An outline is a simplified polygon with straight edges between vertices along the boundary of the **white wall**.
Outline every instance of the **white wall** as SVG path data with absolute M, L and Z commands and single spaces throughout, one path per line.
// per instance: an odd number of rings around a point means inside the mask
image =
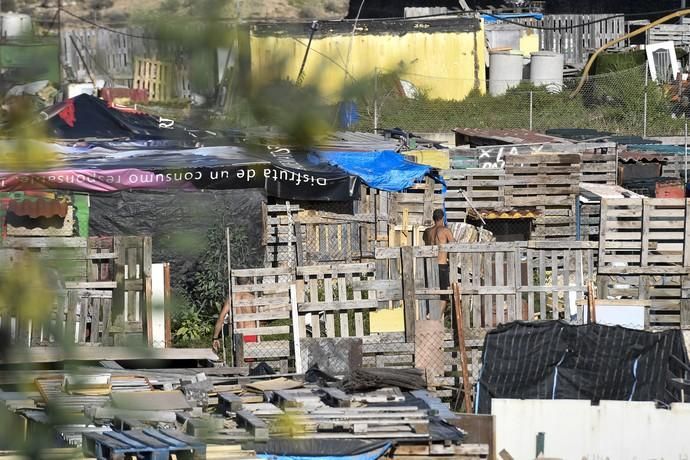
M 567 460 L 672 460 L 690 460 L 690 404 L 673 404 L 671 410 L 658 409 L 650 402 L 604 401 L 594 407 L 589 401 L 567 400 L 524 400 L 492 399 L 492 410 L 496 423 L 496 453 L 504 449 L 517 460 L 535 459 L 536 437 L 539 432 L 545 432 L 545 457 Z

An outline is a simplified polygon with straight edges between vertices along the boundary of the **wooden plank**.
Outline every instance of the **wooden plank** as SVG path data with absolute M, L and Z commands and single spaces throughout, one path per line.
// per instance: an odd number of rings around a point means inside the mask
M 172 349 L 135 348 L 127 347 L 107 347 L 84 345 L 64 349 L 60 347 L 41 347 L 28 349 L 21 355 L 5 356 L 1 362 L 5 364 L 18 363 L 47 363 L 69 361 L 98 361 L 107 360 L 120 361 L 153 359 L 154 360 L 181 360 L 216 361 L 219 357 L 209 349 L 178 348 Z
M 558 301 L 558 297 L 557 282 L 559 276 L 558 263 L 558 254 L 556 250 L 552 250 L 551 253 L 551 293 L 552 319 L 559 319 Z
M 405 321 L 405 332 L 407 341 L 413 341 L 415 336 L 415 323 L 417 319 L 416 312 L 416 306 L 414 274 L 414 261 L 413 252 L 411 247 L 404 247 L 400 249 L 400 254 L 403 290 L 403 301 Z
M 496 307 L 495 296 L 491 295 L 482 295 L 483 302 L 481 308 L 484 308 L 484 319 L 483 323 L 480 322 L 473 325 L 476 328 L 483 326 L 490 327 L 493 323 L 494 312 Z M 488 286 L 494 286 L 495 272 L 495 254 L 487 253 L 483 255 L 484 261 L 484 270 L 485 284 Z M 476 307 L 480 309 L 480 306 Z
M 326 315 L 326 337 L 335 337 L 335 327 L 334 314 L 330 311 L 327 310 Z M 324 279 L 324 283 L 325 303 L 333 303 L 333 286 L 332 279 L 328 277 Z
M 140 263 L 141 277 L 143 281 L 143 292 L 139 295 L 143 305 L 140 306 L 144 313 L 147 343 L 151 346 L 153 345 L 153 312 L 152 289 L 152 238 L 149 236 L 142 236 L 142 249 Z
M 139 279 L 137 272 L 137 248 L 127 246 L 125 250 L 126 252 L 126 264 L 127 274 L 126 276 L 128 280 Z M 138 294 L 135 290 L 130 290 L 125 287 L 127 300 L 126 307 L 126 317 L 128 322 L 138 321 L 140 317 L 137 313 L 137 298 Z
M 348 318 L 348 314 L 346 310 L 345 312 L 341 312 L 339 316 L 340 334 L 341 337 L 350 337 Z M 345 279 L 340 278 L 337 280 L 338 294 L 338 301 L 342 302 L 347 301 L 347 288 Z M 357 287 L 353 285 L 353 289 L 357 289 Z
M 539 255 L 539 286 L 546 286 L 546 267 L 545 252 L 540 250 Z M 539 319 L 543 321 L 547 319 L 546 304 L 546 292 L 541 292 L 539 297 L 540 301 L 540 317 Z
M 113 249 L 117 256 L 115 260 L 114 277 L 115 284 L 111 305 L 111 323 L 110 332 L 117 332 L 113 339 L 115 345 L 121 345 L 124 341 L 123 332 L 124 334 L 126 308 L 125 303 L 125 246 L 124 248 L 122 237 L 114 237 Z
M 505 272 L 504 257 L 504 252 L 497 252 L 495 255 L 496 277 L 495 280 L 497 286 L 504 286 L 504 276 Z M 496 295 L 496 317 L 494 326 L 500 324 L 505 323 L 505 297 L 502 295 Z
M 482 278 L 481 263 L 485 255 L 476 253 L 471 255 L 472 267 L 472 287 L 477 290 L 481 285 Z M 482 297 L 478 294 L 473 296 L 470 308 L 466 307 L 467 311 L 467 318 L 472 317 L 473 324 L 481 324 L 481 313 Z M 460 296 L 457 302 L 462 303 L 462 296 Z
M 361 290 L 353 290 L 353 298 L 354 302 L 360 305 L 360 308 L 355 310 L 354 314 L 354 318 L 355 336 L 360 337 L 364 336 L 364 331 L 363 314 L 361 308 L 366 308 L 367 303 L 372 306 L 369 308 L 375 309 L 378 305 L 377 299 L 372 299 L 365 301 L 362 300 Z
M 527 287 L 528 289 L 533 286 L 534 280 L 534 275 L 533 258 L 534 254 L 532 249 L 526 249 L 526 266 L 527 276 L 526 274 Z M 528 307 L 527 316 L 526 320 L 530 321 L 534 320 L 534 316 L 535 312 L 534 307 L 534 293 L 528 291 L 527 297 L 527 301 Z M 519 297 L 520 301 L 522 299 Z
M 100 342 L 100 332 L 102 328 L 101 321 L 101 306 L 104 299 L 97 298 L 93 298 L 90 300 L 91 308 L 91 328 L 89 340 L 91 344 Z
M 318 281 L 315 277 L 308 280 L 309 291 L 309 295 L 310 303 L 314 305 L 319 305 L 318 286 Z M 312 337 L 321 337 L 321 328 L 319 314 L 311 315 Z M 322 310 L 317 308 L 315 311 L 317 312 Z

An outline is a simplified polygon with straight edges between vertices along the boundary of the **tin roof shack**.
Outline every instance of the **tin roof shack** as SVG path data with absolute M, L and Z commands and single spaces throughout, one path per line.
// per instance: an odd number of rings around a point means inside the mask
M 455 18 L 359 21 L 357 34 L 352 38 L 352 21 L 325 21 L 319 23 L 319 28 L 314 34 L 305 70 L 305 81 L 317 85 L 323 94 L 335 96 L 339 95 L 346 79 L 342 66 L 334 62 L 332 56 L 357 56 L 347 64 L 347 73 L 355 79 L 372 78 L 375 72 L 391 72 L 403 66 L 406 74 L 399 76 L 417 88 L 429 89 L 428 97 L 462 101 L 474 88 L 485 92 L 485 72 L 484 33 L 482 22 L 476 18 Z M 252 80 L 261 81 L 267 78 L 296 79 L 305 55 L 305 46 L 310 34 L 311 23 L 257 23 L 249 25 L 245 49 Z M 454 79 L 429 78 L 431 69 L 441 69 Z M 282 62 L 281 69 L 275 67 Z

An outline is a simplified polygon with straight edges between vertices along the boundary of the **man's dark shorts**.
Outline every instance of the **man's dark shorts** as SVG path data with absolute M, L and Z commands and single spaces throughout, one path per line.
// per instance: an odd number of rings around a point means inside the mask
M 439 264 L 439 286 L 441 290 L 446 290 L 450 289 L 450 279 L 449 264 Z M 443 295 L 441 299 L 446 300 L 451 296 L 447 295 Z

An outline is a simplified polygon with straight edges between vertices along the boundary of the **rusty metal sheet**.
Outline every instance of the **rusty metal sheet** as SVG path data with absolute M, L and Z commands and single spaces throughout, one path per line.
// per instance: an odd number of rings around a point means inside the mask
M 512 144 L 551 143 L 560 143 L 569 144 L 573 142 L 566 139 L 535 132 L 527 129 L 499 129 L 477 128 L 457 128 L 453 130 L 456 134 L 456 145 L 469 144 L 473 146 Z
M 13 200 L 8 203 L 8 211 L 18 216 L 25 216 L 33 218 L 44 217 L 48 218 L 57 216 L 63 219 L 67 214 L 68 208 L 68 204 L 65 200 L 60 200 L 41 198 L 34 200 Z

